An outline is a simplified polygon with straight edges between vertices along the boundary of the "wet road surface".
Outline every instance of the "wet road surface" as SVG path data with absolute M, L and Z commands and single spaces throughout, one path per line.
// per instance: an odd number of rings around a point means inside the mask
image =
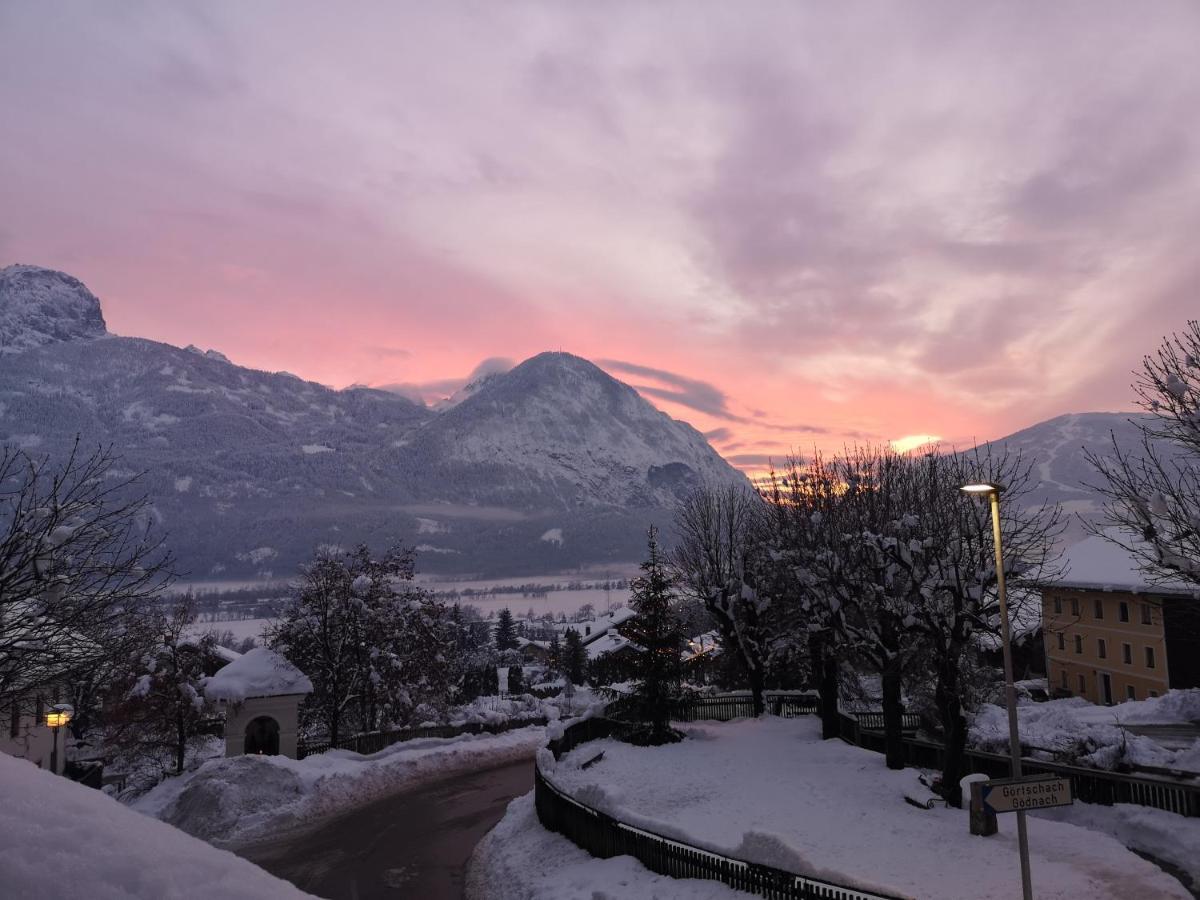
M 314 830 L 240 848 L 237 852 L 272 873 L 313 894 L 333 900 L 365 900 L 369 898 L 441 900 L 462 898 L 466 864 L 477 841 L 500 820 L 509 801 L 533 788 L 533 758 L 457 775 L 370 804 L 322 823 Z

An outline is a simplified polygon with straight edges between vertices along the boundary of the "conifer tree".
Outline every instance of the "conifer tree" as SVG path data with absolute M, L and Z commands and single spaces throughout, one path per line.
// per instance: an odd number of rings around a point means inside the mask
M 582 684 L 586 677 L 586 655 L 580 634 L 572 628 L 566 631 L 564 639 L 563 660 L 564 673 L 571 684 L 575 685 Z
M 502 651 L 516 649 L 518 645 L 514 621 L 511 611 L 506 607 L 499 611 L 494 632 L 494 638 L 496 649 Z
M 639 649 L 632 663 L 634 689 L 629 699 L 631 711 L 645 726 L 632 734 L 629 739 L 638 744 L 657 745 L 678 741 L 682 736 L 670 726 L 671 713 L 682 695 L 682 654 L 685 638 L 677 610 L 672 581 L 658 543 L 657 528 L 651 527 L 648 533 L 648 556 L 641 566 L 642 575 L 633 581 L 630 605 L 636 615 L 617 626 L 617 631 Z

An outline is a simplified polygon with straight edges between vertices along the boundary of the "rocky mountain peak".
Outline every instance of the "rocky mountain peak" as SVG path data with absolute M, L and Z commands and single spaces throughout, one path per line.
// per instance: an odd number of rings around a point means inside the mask
M 11 265 L 0 270 L 0 353 L 14 353 L 53 343 L 94 339 L 108 334 L 99 299 L 79 280 L 62 272 L 31 265 Z

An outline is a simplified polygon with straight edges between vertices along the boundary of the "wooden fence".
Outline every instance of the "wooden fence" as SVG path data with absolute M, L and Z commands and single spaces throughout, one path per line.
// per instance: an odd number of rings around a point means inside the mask
M 669 877 L 717 880 L 733 888 L 776 900 L 900 900 L 896 895 L 874 892 L 801 875 L 709 851 L 621 821 L 577 800 L 554 785 L 535 763 L 535 807 L 540 821 L 546 828 L 558 832 L 598 858 L 631 855 L 650 870 Z M 582 743 L 621 733 L 629 724 L 606 718 L 589 718 L 567 727 L 562 737 L 547 745 L 556 759 Z M 735 696 L 720 698 L 705 698 L 690 705 L 688 721 L 700 719 L 706 711 L 724 719 L 753 713 L 750 697 Z M 779 709 L 783 715 L 805 714 L 815 708 L 809 695 L 777 695 L 768 698 L 768 709 Z
M 338 741 L 335 747 L 367 755 L 376 753 L 395 743 L 424 738 L 448 738 L 466 734 L 494 734 L 532 725 L 546 726 L 547 720 L 542 718 L 511 720 L 496 724 L 472 723 L 457 725 L 440 725 L 358 734 Z M 308 756 L 325 752 L 333 746 L 328 740 L 300 741 L 297 748 L 297 758 L 302 759 Z

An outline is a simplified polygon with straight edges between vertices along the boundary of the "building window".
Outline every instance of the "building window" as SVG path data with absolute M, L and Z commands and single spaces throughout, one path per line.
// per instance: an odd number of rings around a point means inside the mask
M 1085 675 L 1081 674 L 1078 677 L 1078 682 L 1079 694 L 1082 695 L 1086 694 L 1086 680 Z
M 1106 640 L 1101 638 L 1102 639 L 1098 639 L 1098 657 L 1101 659 L 1107 659 L 1107 651 Z
M 1119 621 L 1126 623 L 1130 621 L 1129 604 L 1125 601 L 1121 601 L 1119 604 Z
M 1061 651 L 1065 651 L 1065 635 L 1061 632 L 1057 634 L 1058 649 Z
M 1141 621 L 1143 625 L 1151 625 L 1152 623 L 1151 605 L 1147 603 L 1143 603 L 1141 606 Z
M 1061 614 L 1063 610 L 1062 599 L 1061 597 L 1056 596 L 1053 601 L 1054 613 L 1057 614 Z
M 1078 598 L 1071 598 L 1071 614 L 1077 618 L 1080 614 L 1080 607 Z
M 1123 661 L 1125 664 L 1132 665 L 1132 645 L 1127 643 L 1122 645 L 1123 653 Z
M 1127 685 L 1126 692 L 1126 696 L 1127 700 L 1136 700 L 1136 688 L 1132 685 Z
M 1145 647 L 1145 664 L 1147 668 L 1155 669 L 1155 655 L 1153 647 Z
M 1104 617 L 1103 612 L 1103 600 L 1097 597 L 1094 601 L 1094 618 L 1101 621 Z
M 1075 653 L 1079 654 L 1083 654 L 1083 637 L 1080 635 L 1075 635 L 1074 638 Z

